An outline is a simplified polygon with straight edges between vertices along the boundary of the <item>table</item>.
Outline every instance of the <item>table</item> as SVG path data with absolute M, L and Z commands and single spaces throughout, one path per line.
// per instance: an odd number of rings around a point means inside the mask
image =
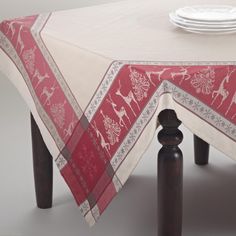
M 207 36 L 191 34 L 177 29 L 168 22 L 168 12 L 179 6 L 184 5 L 184 1 L 177 1 L 171 5 L 167 1 L 140 0 L 115 3 L 38 15 L 3 21 L 0 26 L 0 69 L 14 84 L 28 104 L 33 115 L 32 120 L 33 127 L 37 126 L 47 147 L 73 194 L 86 221 L 91 225 L 96 222 L 109 203 L 125 183 L 148 146 L 159 124 L 164 126 L 158 137 L 163 146 L 159 154 L 159 235 L 169 235 L 167 231 L 172 235 L 181 235 L 182 172 L 182 153 L 177 146 L 182 140 L 182 133 L 177 129 L 181 122 L 195 134 L 198 144 L 200 137 L 206 147 L 208 143 L 235 160 L 236 120 L 236 80 L 235 53 L 235 35 Z M 46 161 L 43 166 L 50 172 L 50 162 Z M 225 4 L 233 4 L 233 1 L 225 1 Z M 171 209 L 167 209 L 171 201 L 172 205 Z M 168 227 L 171 221 L 173 228 Z M 201 3 L 199 0 L 192 3 Z

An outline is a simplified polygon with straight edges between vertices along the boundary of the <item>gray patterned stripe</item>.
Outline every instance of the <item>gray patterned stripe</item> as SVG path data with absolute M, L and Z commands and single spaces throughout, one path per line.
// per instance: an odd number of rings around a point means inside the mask
M 174 99 L 181 105 L 187 108 L 188 109 L 193 113 L 200 117 L 207 122 L 227 136 L 233 140 L 236 141 L 236 128 L 235 124 L 231 122 L 202 102 L 180 88 L 173 84 L 169 81 L 165 81 L 163 82 L 164 90 L 165 90 L 172 93 Z
M 64 143 L 60 137 L 58 133 L 56 128 L 50 118 L 45 111 L 38 98 L 31 83 L 31 81 L 25 68 L 15 49 L 5 35 L 1 32 L 0 33 L 0 45 L 6 53 L 12 60 L 18 68 L 24 79 L 31 94 L 35 104 L 37 111 L 43 122 L 47 128 L 50 132 L 55 141 L 55 142 L 60 150 L 64 147 Z
M 41 37 L 40 32 L 49 18 L 51 14 L 42 14 L 40 15 L 39 15 L 35 23 L 31 29 L 32 37 L 33 35 L 34 39 L 37 43 L 37 45 L 40 49 L 47 63 L 52 71 L 58 82 L 65 95 L 73 109 L 79 119 L 82 115 L 83 113 L 72 93 L 64 79 L 58 67 L 50 54 L 43 41 Z
M 179 88 L 169 81 L 163 81 L 159 87 L 151 98 L 141 114 L 131 129 L 126 137 L 123 141 L 111 160 L 111 164 L 114 170 L 117 171 L 117 169 L 128 153 L 133 145 L 137 140 L 144 128 L 148 123 L 151 118 L 155 112 L 157 108 L 160 96 L 164 93 L 168 93 L 172 94 L 174 100 L 175 100 L 181 105 L 187 108 L 192 112 L 207 122 L 233 140 L 236 141 L 236 129 L 235 125 L 220 115 L 203 103 L 191 95 Z
M 103 80 L 86 109 L 85 111 L 85 115 L 89 122 L 91 121 L 101 103 L 107 92 L 110 88 L 118 73 L 124 64 L 122 62 L 118 62 L 114 61 L 108 70 Z
M 128 65 L 140 65 L 163 66 L 201 66 L 207 65 L 218 66 L 223 65 L 221 66 L 228 65 L 236 65 L 236 61 L 157 61 L 136 61 L 122 60 L 119 62 Z

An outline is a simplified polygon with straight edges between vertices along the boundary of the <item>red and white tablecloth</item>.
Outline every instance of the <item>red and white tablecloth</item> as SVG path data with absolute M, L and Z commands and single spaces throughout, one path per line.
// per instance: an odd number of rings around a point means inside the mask
M 71 190 L 85 219 L 90 225 L 94 224 L 112 199 L 123 186 L 150 143 L 158 125 L 158 115 L 161 110 L 169 108 L 175 110 L 179 119 L 194 133 L 233 159 L 236 159 L 236 35 L 197 35 L 180 31 L 168 22 L 168 12 L 184 4 L 179 0 L 168 6 L 168 1 L 140 0 L 138 1 L 128 1 L 38 15 L 3 21 L 0 25 L 0 70 L 11 80 L 22 95 L 29 106 L 40 129 L 45 142 L 64 178 Z M 233 4 L 233 1 L 225 1 L 224 4 Z M 195 4 L 201 2 L 194 0 Z

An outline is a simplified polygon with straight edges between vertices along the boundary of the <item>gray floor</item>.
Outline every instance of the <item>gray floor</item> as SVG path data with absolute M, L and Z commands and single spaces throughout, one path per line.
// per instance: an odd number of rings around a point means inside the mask
M 35 207 L 34 187 L 33 180 L 30 135 L 29 111 L 24 102 L 16 90 L 5 77 L 0 74 L 0 137 L 1 149 L 0 182 L 0 236 L 65 236 L 111 236 L 155 236 L 157 228 L 156 219 L 156 153 L 160 146 L 155 139 L 136 169 L 122 190 L 109 206 L 95 226 L 90 229 L 83 219 L 71 194 L 55 166 L 54 169 L 54 207 L 49 210 L 40 210 Z M 184 211 L 183 236 L 205 236 L 218 235 L 231 236 L 236 235 L 236 163 L 221 153 L 212 148 L 210 155 L 210 164 L 205 167 L 199 167 L 193 164 L 193 155 L 192 134 L 182 126 L 181 128 L 185 137 L 181 147 L 184 153 Z M 30 14 L 34 12 L 53 10 L 57 2 L 57 9 L 63 9 L 97 3 L 106 1 L 79 1 L 81 2 L 51 1 L 46 3 L 23 1 L 15 2 L 20 6 L 20 2 L 28 3 L 27 8 L 10 8 L 11 0 L 7 3 L 0 0 L 0 10 L 1 18 Z

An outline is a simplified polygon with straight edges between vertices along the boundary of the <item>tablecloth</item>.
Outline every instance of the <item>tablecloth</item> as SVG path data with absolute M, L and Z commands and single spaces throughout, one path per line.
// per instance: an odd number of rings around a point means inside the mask
M 138 1 L 127 1 L 77 9 L 48 13 L 13 19 L 3 21 L 0 25 L 0 69 L 14 84 L 27 103 L 39 127 L 45 142 L 61 173 L 72 192 L 81 212 L 89 224 L 93 225 L 127 180 L 150 143 L 158 126 L 158 113 L 164 109 L 174 109 L 179 119 L 194 133 L 236 161 L 236 57 L 235 34 L 214 36 L 210 35 L 197 35 L 178 30 L 168 22 L 168 12 L 185 2 L 180 0 L 171 5 L 167 1 L 141 0 Z M 233 4 L 233 0 L 224 3 Z

